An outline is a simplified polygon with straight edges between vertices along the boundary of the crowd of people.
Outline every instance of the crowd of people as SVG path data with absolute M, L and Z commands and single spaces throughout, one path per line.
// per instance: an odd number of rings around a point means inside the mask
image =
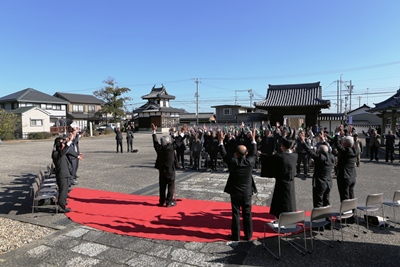
M 358 136 L 356 129 L 350 125 L 339 125 L 334 132 L 329 133 L 326 128 L 314 127 L 296 129 L 277 123 L 273 126 L 266 122 L 257 127 L 245 127 L 244 122 L 238 127 L 217 127 L 213 129 L 205 126 L 201 127 L 183 125 L 180 129 L 171 128 L 169 134 L 161 138 L 161 144 L 157 141 L 156 132 L 156 127 L 152 124 L 154 146 L 157 153 L 156 167 L 159 171 L 160 187 L 160 205 L 169 207 L 177 205 L 173 198 L 175 187 L 175 172 L 177 168 L 185 169 L 184 151 L 188 148 L 190 152 L 189 166 L 196 170 L 200 168 L 200 158 L 201 152 L 205 152 L 205 165 L 209 161 L 211 171 L 217 170 L 217 157 L 221 157 L 229 172 L 229 176 L 224 192 L 230 194 L 232 210 L 231 239 L 236 241 L 240 239 L 240 210 L 242 210 L 244 233 L 244 238 L 250 241 L 252 234 L 251 197 L 257 190 L 253 177 L 253 170 L 260 168 L 260 177 L 272 177 L 276 180 L 270 209 L 270 213 L 278 218 L 282 212 L 296 211 L 295 182 L 295 177 L 305 178 L 309 177 L 310 165 L 313 165 L 312 182 L 313 207 L 321 207 L 330 205 L 330 193 L 333 185 L 332 179 L 336 177 L 338 189 L 341 201 L 354 198 L 354 190 L 357 175 L 356 168 L 360 166 L 360 159 L 363 149 L 363 145 Z M 371 128 L 366 135 L 370 138 L 367 147 L 372 159 L 378 159 L 379 137 L 375 129 Z M 393 152 L 395 141 L 395 135 L 390 130 L 385 137 L 386 141 L 386 162 L 389 158 L 393 162 Z M 396 133 L 400 138 L 400 129 Z
M 240 210 L 242 214 L 245 240 L 250 240 L 252 236 L 252 218 L 251 211 L 252 195 L 258 192 L 253 176 L 254 171 L 260 169 L 260 177 L 275 177 L 275 185 L 270 209 L 270 213 L 278 218 L 282 212 L 296 211 L 295 176 L 304 179 L 310 176 L 310 166 L 313 166 L 312 179 L 312 195 L 314 208 L 330 205 L 330 193 L 333 185 L 332 180 L 335 176 L 341 201 L 354 198 L 354 190 L 357 175 L 356 168 L 360 166 L 360 158 L 364 147 L 355 128 L 350 125 L 339 125 L 334 132 L 329 133 L 326 128 L 312 127 L 296 129 L 278 122 L 274 125 L 262 122 L 259 127 L 246 127 L 244 123 L 236 127 L 230 126 L 210 128 L 204 125 L 201 127 L 184 125 L 178 129 L 171 127 L 169 134 L 157 139 L 157 127 L 151 123 L 153 144 L 157 155 L 155 166 L 159 172 L 159 206 L 173 207 L 177 205 L 175 201 L 175 171 L 179 169 L 184 170 L 190 167 L 195 171 L 208 166 L 211 171 L 216 171 L 218 164 L 222 164 L 230 171 L 224 191 L 230 195 L 232 211 L 231 240 L 240 240 Z M 66 203 L 68 189 L 76 183 L 79 162 L 84 156 L 79 150 L 79 140 L 83 134 L 76 128 L 70 127 L 70 131 L 64 136 L 55 139 L 52 157 L 59 190 L 59 212 L 69 212 Z M 366 138 L 366 154 L 372 160 L 379 160 L 378 151 L 381 139 L 376 129 L 370 128 L 367 132 L 363 132 Z M 386 149 L 386 162 L 393 162 L 396 136 L 400 137 L 400 128 L 394 133 L 390 131 L 384 136 Z M 127 152 L 138 152 L 133 147 L 133 129 L 129 124 L 126 128 Z M 116 151 L 123 153 L 123 135 L 120 128 L 115 129 Z M 185 157 L 190 154 L 188 166 Z M 204 166 L 201 165 L 204 157 Z

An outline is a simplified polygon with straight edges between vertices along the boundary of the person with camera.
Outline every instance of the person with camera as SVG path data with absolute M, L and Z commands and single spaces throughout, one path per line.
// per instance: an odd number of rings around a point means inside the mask
M 55 171 L 58 188 L 59 193 L 58 198 L 58 204 L 59 206 L 58 211 L 62 213 L 66 213 L 70 211 L 70 209 L 66 208 L 66 201 L 68 192 L 69 184 L 69 180 L 73 169 L 71 164 L 67 157 L 67 154 L 71 149 L 72 140 L 61 138 L 63 137 L 57 137 L 54 143 L 54 147 L 52 153 L 52 157 L 53 163 L 55 167 Z M 83 155 L 79 155 L 78 158 L 81 159 Z

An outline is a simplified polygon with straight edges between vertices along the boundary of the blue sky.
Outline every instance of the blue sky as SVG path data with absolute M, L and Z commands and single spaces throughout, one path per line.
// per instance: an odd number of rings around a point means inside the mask
M 343 78 L 343 100 L 346 93 L 345 89 L 351 80 L 354 87 L 352 102 L 353 109 L 365 103 L 371 106 L 392 96 L 400 88 L 400 1 L 372 1 L 368 0 L 350 1 L 269 1 L 265 0 L 251 1 L 222 0 L 182 1 L 151 0 L 141 1 L 115 0 L 24 1 L 2 0 L 0 11 L 0 97 L 30 87 L 51 95 L 57 92 L 91 94 L 105 85 L 101 82 L 109 77 L 115 78 L 119 86 L 129 87 L 132 100 L 127 107 L 136 108 L 145 102 L 140 97 L 150 92 L 154 84 L 158 87 L 164 84 L 168 93 L 177 97 L 170 106 L 196 112 L 196 85 L 193 79 L 199 77 L 199 112 L 212 112 L 215 105 L 232 104 L 250 105 L 249 89 L 253 90 L 252 102 L 264 100 L 269 84 L 283 84 L 321 82 L 324 99 L 331 99 L 332 108 L 322 112 L 337 112 L 337 79 Z

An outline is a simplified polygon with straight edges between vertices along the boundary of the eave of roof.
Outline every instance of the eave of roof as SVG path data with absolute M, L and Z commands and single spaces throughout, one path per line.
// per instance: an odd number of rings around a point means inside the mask
M 17 114 L 20 114 L 25 113 L 33 109 L 36 109 L 48 115 L 52 114 L 51 113 L 47 111 L 42 109 L 39 107 L 34 106 L 30 106 L 28 107 L 22 107 L 15 109 L 9 111 L 9 112 Z
M 92 95 L 76 94 L 66 93 L 60 92 L 56 92 L 54 95 L 55 97 L 63 99 L 71 103 L 93 104 L 101 105 L 105 102 L 101 100 Z
M 21 102 L 40 103 L 45 103 L 64 104 L 68 104 L 69 102 L 53 96 L 43 93 L 32 88 L 28 88 L 23 90 L 22 90 L 6 96 L 0 98 L 0 102 L 2 103 L 15 101 L 16 102 Z
M 157 88 L 154 86 L 149 94 L 142 96 L 142 99 L 175 99 L 175 96 L 171 95 L 168 94 L 164 86 Z
M 400 88 L 394 95 L 383 101 L 374 105 L 376 106 L 367 111 L 369 112 L 379 112 L 389 110 L 393 110 L 400 109 Z
M 330 100 L 325 100 L 321 99 L 321 90 L 320 83 L 318 82 L 316 83 L 299 84 L 281 85 L 269 85 L 266 98 L 265 100 L 255 103 L 256 108 L 274 108 L 291 107 L 289 108 L 298 107 L 307 107 L 330 108 Z

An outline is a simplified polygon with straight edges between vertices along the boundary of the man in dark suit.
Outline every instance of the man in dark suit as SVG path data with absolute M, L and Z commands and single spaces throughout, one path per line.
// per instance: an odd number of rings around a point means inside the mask
M 354 188 L 356 181 L 356 164 L 357 156 L 359 152 L 358 148 L 354 146 L 354 140 L 352 136 L 344 136 L 344 131 L 343 127 L 337 127 L 336 134 L 334 140 L 335 147 L 338 151 L 337 176 L 337 180 L 338 188 L 340 196 L 340 201 L 348 199 L 352 199 L 355 197 L 354 192 Z
M 245 240 L 251 240 L 253 231 L 252 222 L 252 215 L 251 211 L 252 205 L 252 194 L 256 192 L 255 184 L 253 179 L 252 172 L 256 160 L 255 155 L 256 155 L 257 145 L 255 141 L 256 130 L 254 129 L 251 135 L 252 142 L 249 150 L 243 145 L 239 145 L 233 157 L 228 156 L 223 143 L 225 135 L 221 130 L 218 134 L 219 151 L 225 162 L 228 166 L 229 172 L 229 176 L 224 191 L 230 195 L 231 199 L 232 213 L 231 234 L 230 238 L 234 241 L 240 241 L 240 209 L 242 209 L 243 223 L 244 228 Z
M 71 175 L 72 167 L 66 155 L 70 148 L 71 141 L 67 141 L 60 137 L 56 137 L 54 144 L 54 148 L 52 152 L 52 157 L 53 163 L 55 167 L 55 171 L 58 188 L 59 193 L 58 198 L 58 204 L 59 206 L 58 211 L 64 213 L 71 211 L 66 208 L 66 202 L 68 191 L 69 184 L 69 180 Z
M 117 127 L 115 131 L 116 135 L 115 140 L 116 140 L 116 144 L 117 154 L 119 151 L 119 147 L 122 154 L 123 152 L 122 144 L 123 138 L 123 137 L 122 133 L 120 129 L 120 127 Z
M 264 134 L 261 141 L 259 149 L 261 154 L 261 177 L 272 177 L 272 171 L 273 167 L 271 159 L 272 156 L 275 151 L 275 140 L 270 129 L 264 129 Z
M 294 182 L 295 172 L 296 174 L 297 153 L 293 153 L 292 149 L 294 141 L 283 138 L 282 139 L 280 150 L 283 152 L 281 153 L 277 153 L 273 155 L 271 159 L 273 166 L 273 177 L 275 177 L 275 186 L 271 203 L 270 214 L 274 215 L 277 219 L 279 216 L 282 212 L 291 212 L 296 211 L 295 185 Z
M 164 206 L 165 203 L 167 207 L 176 206 L 176 202 L 173 200 L 175 188 L 175 144 L 171 142 L 171 136 L 163 136 L 161 139 L 161 144 L 157 141 L 156 131 L 157 127 L 152 122 L 151 126 L 153 133 L 152 135 L 154 148 L 157 153 L 157 157 L 155 166 L 159 171 L 159 206 Z M 167 195 L 165 194 L 167 189 Z
M 316 153 L 305 141 L 305 136 L 303 135 L 298 137 L 303 147 L 314 160 L 315 165 L 312 183 L 313 189 L 313 207 L 322 207 L 330 205 L 330 193 L 332 186 L 332 173 L 334 162 L 334 157 L 329 151 L 329 149 L 325 142 L 325 139 L 321 140 Z M 324 138 L 325 134 L 323 133 L 319 137 Z

